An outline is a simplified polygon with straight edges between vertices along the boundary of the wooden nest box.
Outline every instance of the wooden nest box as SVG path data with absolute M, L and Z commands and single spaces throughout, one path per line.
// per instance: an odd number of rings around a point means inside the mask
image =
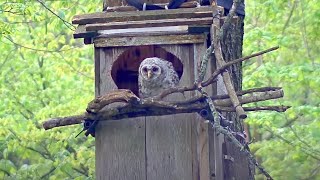
M 143 11 L 130 11 L 131 7 L 110 7 L 106 10 L 114 12 L 104 12 L 74 16 L 73 23 L 79 25 L 74 35 L 75 38 L 83 38 L 86 44 L 94 43 L 95 52 L 95 79 L 96 96 L 101 95 L 116 89 L 130 89 L 138 95 L 138 67 L 142 60 L 149 57 L 159 57 L 172 62 L 180 77 L 180 86 L 192 85 L 197 77 L 197 66 L 211 41 L 210 30 L 214 15 L 218 14 L 218 8 L 213 6 L 195 7 L 194 3 L 189 3 L 189 7 L 171 10 Z M 215 136 L 213 131 L 197 113 L 184 114 L 164 116 L 131 118 L 119 121 L 101 121 L 96 128 L 96 179 L 141 180 L 170 180 L 223 179 L 223 166 L 222 141 L 220 136 Z M 215 84 L 205 89 L 213 95 L 217 92 Z M 207 74 L 211 74 L 215 68 L 213 61 L 208 65 Z M 187 98 L 195 95 L 195 91 L 184 94 Z M 110 1 L 109 5 L 118 5 L 121 1 Z M 156 3 L 161 1 L 152 1 Z

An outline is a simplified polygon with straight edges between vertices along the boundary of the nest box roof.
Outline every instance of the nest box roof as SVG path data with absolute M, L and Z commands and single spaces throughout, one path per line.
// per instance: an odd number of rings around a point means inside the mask
M 191 4 L 188 8 L 184 8 L 168 10 L 133 11 L 122 11 L 124 7 L 118 7 L 122 12 L 115 12 L 117 8 L 113 7 L 112 12 L 101 12 L 89 14 L 77 15 L 73 17 L 72 24 L 79 24 L 74 34 L 74 38 L 84 38 L 86 43 L 92 43 L 92 39 L 97 39 L 102 38 L 106 41 L 106 38 L 143 37 L 149 37 L 158 36 L 158 39 L 152 41 L 161 41 L 161 36 L 164 38 L 177 37 L 177 35 L 195 35 L 195 37 L 189 38 L 189 41 L 184 41 L 181 43 L 193 43 L 190 39 L 194 39 L 195 43 L 204 42 L 204 33 L 209 31 L 214 17 L 221 9 L 221 8 L 209 6 L 203 6 L 194 8 Z M 127 42 L 123 42 L 115 46 L 125 46 Z M 147 45 L 143 41 L 141 45 Z M 179 39 L 185 38 L 188 39 L 186 36 Z M 198 36 L 201 36 L 200 41 Z M 106 47 L 104 42 L 103 47 Z

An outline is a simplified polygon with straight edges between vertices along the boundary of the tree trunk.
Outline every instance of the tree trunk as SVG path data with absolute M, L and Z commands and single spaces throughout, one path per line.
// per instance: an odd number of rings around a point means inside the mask
M 239 149 L 232 144 L 226 139 L 225 141 L 224 150 L 225 154 L 233 158 L 234 160 L 232 163 L 230 160 L 225 162 L 225 179 L 237 179 L 241 180 L 247 178 L 254 179 L 254 165 L 250 163 L 248 159 L 244 154 L 239 151 Z M 242 51 L 244 28 L 244 17 L 240 16 L 239 17 L 236 24 L 234 22 L 222 38 L 221 44 L 224 58 L 226 62 L 242 57 Z M 238 63 L 229 67 L 228 70 L 230 73 L 233 84 L 236 91 L 243 89 L 242 88 L 242 63 Z M 234 122 L 233 130 L 239 132 L 244 132 L 244 127 L 243 120 L 240 120 L 234 112 L 230 112 L 225 114 L 226 118 Z M 218 92 L 219 94 L 219 87 Z

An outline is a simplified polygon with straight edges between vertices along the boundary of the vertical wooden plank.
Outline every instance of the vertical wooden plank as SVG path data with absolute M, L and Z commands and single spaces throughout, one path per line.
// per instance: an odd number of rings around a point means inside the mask
M 147 179 L 154 180 L 164 180 L 162 179 L 178 180 L 182 179 L 187 180 L 191 180 L 193 177 L 193 173 L 192 168 L 193 164 L 191 142 L 191 123 L 194 118 L 194 114 L 181 114 L 179 115 L 157 117 L 148 117 L 146 121 L 146 142 L 147 164 Z M 182 60 L 184 67 L 184 72 L 179 85 L 186 85 L 193 81 L 193 63 L 189 56 L 189 50 L 192 45 L 170 45 L 162 47 Z M 171 99 L 178 100 L 178 95 L 172 95 Z M 190 97 L 190 93 L 185 95 L 186 97 Z
M 125 48 L 101 48 L 100 57 L 100 83 L 99 81 L 100 93 L 102 93 L 98 95 L 100 95 L 112 90 L 116 90 L 118 88 L 117 87 L 113 80 L 111 76 L 111 70 L 113 62 L 115 61 L 118 56 L 126 50 Z
M 164 49 L 174 55 L 182 61 L 183 65 L 183 71 L 184 71 L 180 80 L 180 86 L 193 84 L 195 79 L 193 78 L 195 77 L 194 66 L 193 54 L 188 53 L 190 52 L 190 50 L 194 47 L 190 44 L 187 44 L 183 45 L 179 44 L 181 45 L 170 45 L 160 46 Z M 191 97 L 195 96 L 195 92 L 193 91 L 188 91 L 190 92 L 185 92 L 185 97 Z
M 210 168 L 209 164 L 210 159 L 209 146 L 209 141 L 208 126 L 211 124 L 205 123 L 205 122 L 203 118 L 201 116 L 197 115 L 196 121 L 197 127 L 197 134 L 198 140 L 197 138 L 198 144 L 197 148 L 199 163 L 199 176 L 200 180 L 206 180 L 210 178 Z M 194 44 L 193 46 L 194 58 L 194 66 L 195 78 L 199 77 L 198 76 L 198 69 L 203 56 L 205 53 L 207 47 L 205 42 L 202 44 Z M 209 60 L 205 77 L 206 80 L 212 73 L 211 63 Z M 212 95 L 213 89 L 211 85 L 203 89 L 210 95 Z
M 215 178 L 213 179 L 219 180 L 223 180 L 224 178 L 224 171 L 223 166 L 224 162 L 224 155 L 222 150 L 222 146 L 224 141 L 224 135 L 222 134 L 218 134 L 214 131 L 214 145 L 215 153 L 214 151 L 215 157 L 214 155 L 215 161 Z
M 210 171 L 209 178 L 211 180 L 216 180 L 216 175 L 215 168 L 216 170 L 215 163 L 215 143 L 216 137 L 215 139 L 216 134 L 211 125 L 208 125 L 208 129 L 209 143 L 209 164 L 210 162 L 209 167 Z
M 100 122 L 96 130 L 97 131 L 96 142 L 96 172 L 97 174 L 96 179 L 101 180 L 146 180 L 145 171 L 145 145 L 144 141 L 145 137 L 145 120 L 142 118 L 134 118 L 132 119 L 126 119 L 119 121 L 108 121 Z
M 100 54 L 102 51 L 102 49 L 100 48 L 94 48 L 94 55 L 95 61 L 94 59 L 95 67 L 95 95 L 96 97 L 100 95 L 101 94 L 100 91 L 100 85 L 99 85 L 101 80 L 100 73 L 100 56 L 101 58 Z
M 191 146 L 191 133 L 190 120 L 186 120 L 184 115 L 175 115 L 174 116 L 148 117 L 146 121 L 146 147 L 147 155 L 146 153 L 147 165 L 147 179 L 150 180 L 164 180 L 162 179 L 178 180 L 182 179 L 187 180 L 191 180 L 192 176 Z
M 109 121 L 99 122 L 96 128 L 96 179 L 101 180 L 117 180 L 128 179 L 145 180 L 146 176 L 145 169 L 146 165 L 145 158 L 145 118 L 135 118 L 133 119 L 129 119 L 118 121 Z M 96 72 L 96 84 L 96 95 L 100 95 L 117 88 L 111 76 L 111 68 L 113 63 L 119 55 L 125 51 L 125 48 L 97 48 L 95 52 Z

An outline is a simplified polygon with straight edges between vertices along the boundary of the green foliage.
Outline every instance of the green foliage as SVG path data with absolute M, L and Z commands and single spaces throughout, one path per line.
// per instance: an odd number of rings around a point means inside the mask
M 1 44 L 0 51 L 1 55 L 0 62 L 0 127 L 0 178 L 5 179 L 94 179 L 94 143 L 93 138 L 80 137 L 75 139 L 76 134 L 81 130 L 81 126 L 69 127 L 45 132 L 41 127 L 42 121 L 52 117 L 82 113 L 87 103 L 94 97 L 93 51 L 91 46 L 84 46 L 82 40 L 73 40 L 73 27 L 58 18 L 37 1 L 18 1 L 0 3 L 0 35 Z M 69 23 L 74 15 L 83 13 L 100 11 L 101 1 L 82 1 L 43 1 L 46 6 Z
M 285 94 L 284 100 L 279 101 L 265 102 L 264 105 L 290 105 L 293 107 L 285 113 L 250 113 L 247 121 L 251 128 L 251 134 L 255 141 L 251 146 L 252 150 L 269 172 L 273 175 L 275 179 L 320 179 L 320 146 L 319 142 L 320 138 L 320 109 L 319 105 L 320 99 L 320 42 L 319 38 L 320 18 L 319 10 L 320 6 L 320 0 L 300 1 L 293 0 L 287 1 L 261 0 L 255 1 L 251 0 L 246 2 L 246 8 L 247 14 L 246 18 L 244 48 L 244 54 L 249 54 L 253 52 L 265 49 L 279 44 L 281 49 L 276 52 L 256 58 L 244 64 L 244 88 L 260 87 L 265 86 L 279 86 L 283 87 Z M 257 175 L 258 179 L 262 179 L 262 175 Z
M 74 40 L 72 35 L 74 27 L 67 23 L 75 14 L 101 11 L 102 1 L 43 1 L 46 8 L 37 1 L 23 0 L 14 0 L 10 2 L 0 2 L 0 51 L 1 55 L 0 62 L 0 131 L 0 176 L 4 179 L 94 179 L 94 145 L 93 138 L 73 138 L 81 130 L 80 126 L 60 128 L 45 132 L 41 127 L 42 121 L 51 117 L 70 115 L 82 112 L 86 105 L 94 96 L 93 52 L 91 46 L 84 46 L 81 40 Z M 320 147 L 319 143 L 320 139 L 320 58 L 319 54 L 320 42 L 320 4 L 319 0 L 302 1 L 292 0 L 288 1 L 280 0 L 250 0 L 246 1 L 247 10 L 245 29 L 244 54 L 248 54 L 280 44 L 280 50 L 244 63 L 244 89 L 253 87 L 272 86 L 283 86 L 285 93 L 284 100 L 262 103 L 266 105 L 289 105 L 294 106 L 285 113 L 263 112 L 249 114 L 248 123 L 251 128 L 251 136 L 255 139 L 255 143 L 251 144 L 251 149 L 270 173 L 277 179 L 320 179 Z M 262 175 L 258 175 L 257 179 L 262 179 Z M 53 11 L 56 15 L 51 12 L 46 7 Z M 66 21 L 59 19 L 57 15 Z

